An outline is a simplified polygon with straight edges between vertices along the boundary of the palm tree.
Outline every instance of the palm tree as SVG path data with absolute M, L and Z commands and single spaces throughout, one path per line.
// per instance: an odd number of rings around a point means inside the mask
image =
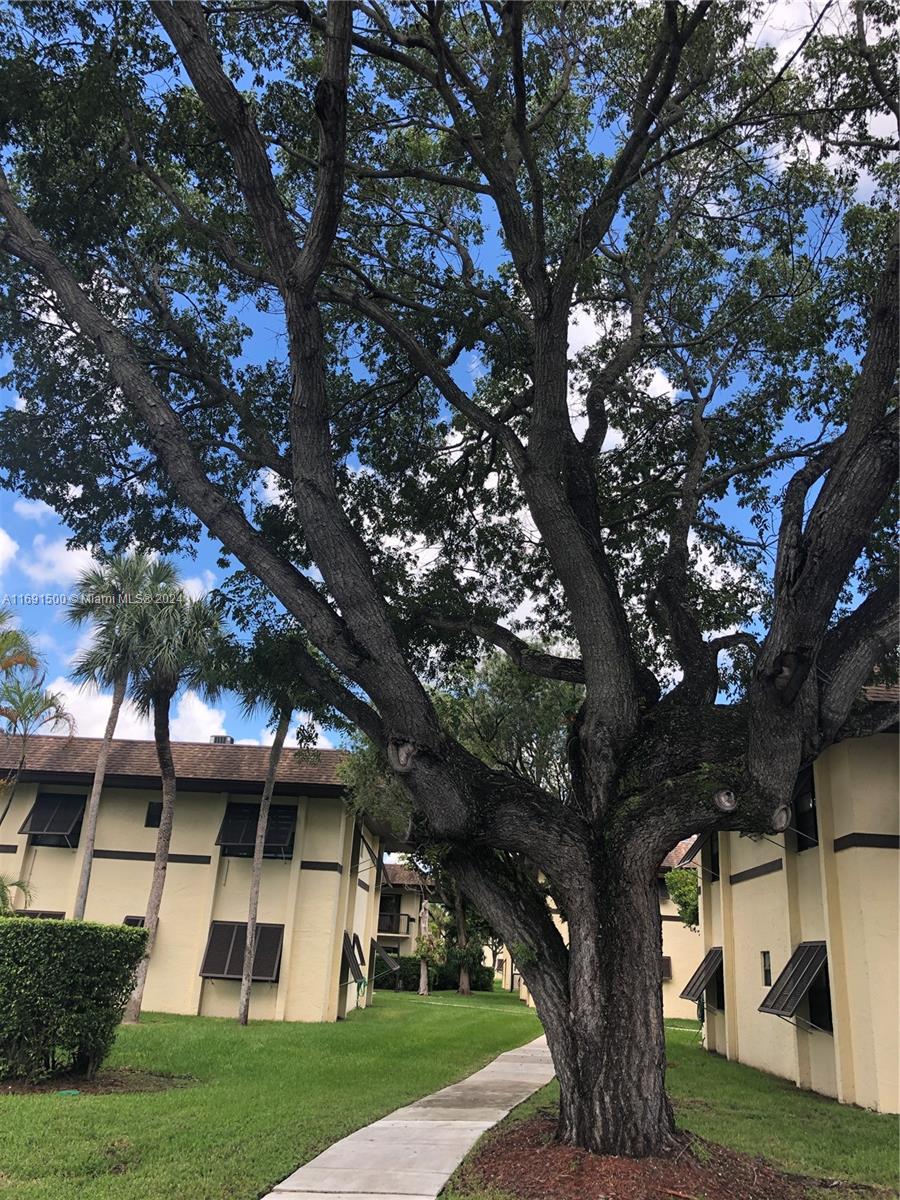
M 0 917 L 11 917 L 17 915 L 13 903 L 13 892 L 18 889 L 21 893 L 26 904 L 31 903 L 32 893 L 27 880 L 17 879 L 11 879 L 0 874 Z
M 12 625 L 13 615 L 9 609 L 0 608 L 0 675 L 6 675 L 9 671 L 22 667 L 36 669 L 38 664 L 29 636 Z
M 111 686 L 112 694 L 109 716 L 98 753 L 82 836 L 84 851 L 73 913 L 74 919 L 83 919 L 93 862 L 99 805 L 112 741 L 131 674 L 140 664 L 149 601 L 152 597 L 175 594 L 179 585 L 178 573 L 170 563 L 141 553 L 113 555 L 80 575 L 68 612 L 68 621 L 79 626 L 92 621 L 95 635 L 91 644 L 76 660 L 70 676 L 83 686 L 91 686 L 99 691 Z
M 124 1021 L 132 1024 L 139 1019 L 147 973 L 157 930 L 160 906 L 165 882 L 172 831 L 176 790 L 176 775 L 170 739 L 170 710 L 172 701 L 181 688 L 196 688 L 213 698 L 219 691 L 212 674 L 212 665 L 217 661 L 222 629 L 219 612 L 206 600 L 192 600 L 180 592 L 168 604 L 158 600 L 145 606 L 144 629 L 139 666 L 133 669 L 130 693 L 140 712 L 153 717 L 154 735 L 161 779 L 162 805 L 151 884 L 144 925 L 148 935 L 144 953 L 136 972 L 134 989 L 125 1010 Z
M 243 713 L 249 717 L 261 710 L 265 711 L 274 733 L 258 816 L 251 873 L 248 916 L 238 1013 L 239 1024 L 245 1027 L 248 1023 L 261 877 L 267 827 L 278 767 L 293 713 L 299 708 L 312 708 L 313 699 L 298 682 L 298 674 L 294 667 L 292 651 L 294 646 L 308 654 L 308 646 L 300 630 L 291 625 L 275 630 L 260 626 L 250 646 L 228 645 L 218 674 L 223 684 L 240 695 Z
M 19 739 L 19 757 L 16 766 L 10 770 L 0 788 L 5 795 L 4 805 L 0 819 L 1 826 L 10 809 L 21 773 L 25 766 L 30 738 L 43 732 L 55 733 L 61 726 L 67 728 L 70 738 L 74 732 L 74 719 L 67 710 L 61 694 L 47 691 L 44 687 L 45 676 L 34 671 L 24 676 L 20 670 L 10 670 L 0 681 L 0 720 L 3 724 L 2 733 L 8 739 Z

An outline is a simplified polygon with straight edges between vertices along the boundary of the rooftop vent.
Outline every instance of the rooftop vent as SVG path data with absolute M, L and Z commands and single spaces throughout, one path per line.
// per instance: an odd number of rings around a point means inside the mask
M 225 734 L 226 735 L 212 735 L 210 738 L 210 742 L 215 745 L 233 745 L 235 740 L 233 736 Z

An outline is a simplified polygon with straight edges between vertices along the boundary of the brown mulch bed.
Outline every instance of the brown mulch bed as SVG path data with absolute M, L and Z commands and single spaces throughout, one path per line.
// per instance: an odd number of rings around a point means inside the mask
M 61 1093 L 97 1094 L 155 1092 L 186 1086 L 195 1081 L 189 1076 L 177 1076 L 123 1068 L 102 1069 L 92 1080 L 85 1080 L 82 1076 L 61 1075 L 36 1083 L 9 1080 L 0 1082 L 0 1095 L 52 1094 Z
M 460 1189 L 463 1195 L 469 1187 L 495 1189 L 518 1200 L 807 1200 L 812 1189 L 827 1189 L 834 1197 L 873 1198 L 885 1195 L 878 1189 L 784 1174 L 762 1159 L 733 1151 L 686 1133 L 666 1156 L 641 1160 L 596 1155 L 554 1142 L 556 1119 L 540 1114 L 516 1124 L 489 1141 L 464 1169 Z

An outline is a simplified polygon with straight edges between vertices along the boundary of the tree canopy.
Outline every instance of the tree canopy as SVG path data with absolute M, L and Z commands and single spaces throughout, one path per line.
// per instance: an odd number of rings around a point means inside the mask
M 0 421 L 4 481 L 55 506 L 82 541 L 168 550 L 190 544 L 202 523 L 243 570 L 233 590 L 242 620 L 278 602 L 304 631 L 294 661 L 303 684 L 381 747 L 413 810 L 413 836 L 447 844 L 459 886 L 509 942 L 533 947 L 526 967 L 561 1077 L 563 1137 L 615 1153 L 655 1153 L 672 1130 L 663 1084 L 655 867 L 677 838 L 705 829 L 784 830 L 796 772 L 838 737 L 883 727 L 880 711 L 853 712 L 863 683 L 886 662 L 897 602 L 889 504 L 896 463 L 896 12 L 890 3 L 824 3 L 805 29 L 772 44 L 780 7 L 758 2 L 446 3 L 64 3 L 9 4 L 0 20 L 3 170 L 0 180 L 0 333 L 23 404 Z M 454 737 L 425 686 L 491 644 L 523 671 L 584 687 L 569 743 L 568 800 L 504 768 L 482 762 Z M 569 947 L 555 933 L 541 888 L 523 885 L 521 863 L 543 873 L 569 918 Z M 601 1052 L 637 1021 L 630 1062 Z

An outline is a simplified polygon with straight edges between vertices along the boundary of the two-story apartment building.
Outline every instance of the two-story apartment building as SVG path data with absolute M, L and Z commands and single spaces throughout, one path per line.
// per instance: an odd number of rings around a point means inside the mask
M 391 957 L 413 955 L 419 932 L 420 914 L 427 890 L 427 881 L 416 870 L 398 863 L 384 862 L 378 921 L 378 942 Z
M 701 942 L 699 930 L 685 925 L 669 895 L 665 882 L 666 873 L 682 863 L 693 841 L 689 839 L 677 845 L 660 864 L 657 881 L 662 931 L 662 989 L 664 1014 L 666 1018 L 696 1018 L 696 1004 L 682 997 L 682 990 L 692 974 Z M 510 954 L 505 949 L 498 961 L 498 972 L 504 987 L 518 991 L 520 998 L 533 1008 L 534 1003 L 529 990 L 522 979 Z M 553 920 L 565 940 L 568 939 L 567 927 L 557 911 L 551 907 Z
M 707 1049 L 795 1081 L 798 1086 L 884 1113 L 900 1111 L 898 1071 L 898 847 L 898 742 L 894 733 L 842 742 L 829 748 L 797 781 L 791 826 L 784 834 L 754 838 L 726 832 L 700 841 L 692 850 L 701 867 L 701 923 L 703 948 L 696 971 L 681 994 L 690 1002 L 702 1001 Z
M 251 1017 L 281 1020 L 332 1021 L 367 999 L 375 967 L 381 864 L 378 836 L 357 822 L 344 803 L 337 769 L 344 752 L 324 749 L 302 757 L 288 750 L 281 757 L 269 820 L 260 894 Z M 172 843 L 158 929 L 144 997 L 145 1009 L 227 1017 L 236 1014 L 245 938 L 251 867 L 259 802 L 270 754 L 266 747 L 175 742 L 173 752 L 178 779 Z M 26 908 L 20 892 L 18 906 L 34 916 L 71 917 L 84 850 L 80 831 L 100 741 L 90 738 L 35 737 L 29 740 L 26 763 L 0 831 L 0 873 L 27 883 L 31 897 Z M 95 850 L 85 918 L 108 923 L 142 923 L 148 897 L 161 807 L 159 772 L 152 741 L 114 741 L 99 809 Z M 0 738 L 0 779 L 16 765 L 19 744 Z

